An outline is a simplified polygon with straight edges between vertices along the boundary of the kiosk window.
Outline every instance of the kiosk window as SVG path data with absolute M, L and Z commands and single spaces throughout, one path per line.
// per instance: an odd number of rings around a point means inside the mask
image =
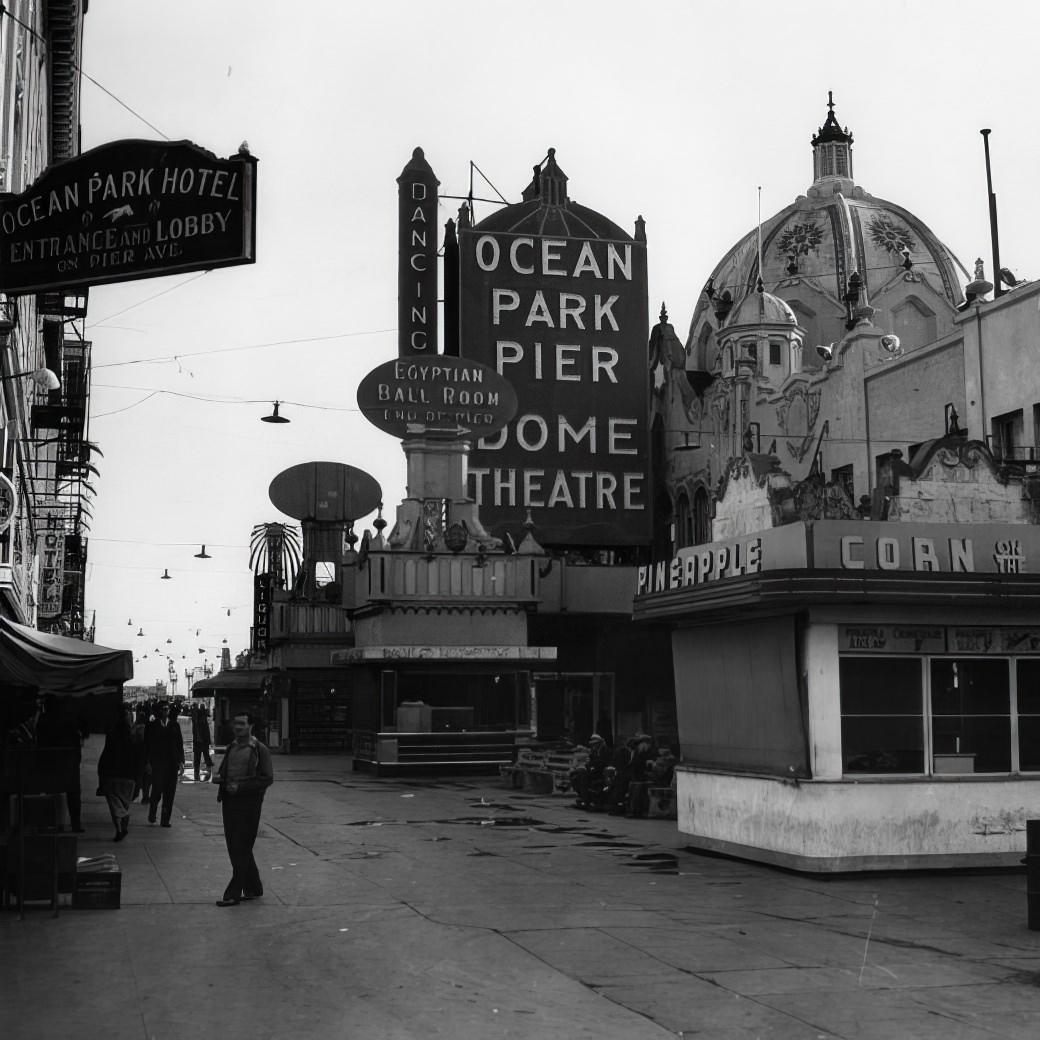
M 932 659 L 931 664 L 931 699 L 933 754 L 937 756 L 963 755 L 972 760 L 972 768 L 962 771 L 980 773 L 1009 772 L 1011 768 L 1011 729 L 1009 672 L 1007 660 L 967 659 Z
M 922 666 L 919 658 L 841 658 L 840 665 L 843 770 L 847 773 L 924 773 L 925 760 L 924 704 L 922 693 Z
M 1017 661 L 1017 696 L 1019 769 L 1023 772 L 1040 772 L 1040 660 L 1029 659 Z

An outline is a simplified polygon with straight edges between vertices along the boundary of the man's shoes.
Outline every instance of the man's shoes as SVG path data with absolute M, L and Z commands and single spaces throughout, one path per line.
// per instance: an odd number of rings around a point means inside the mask
M 155 814 L 149 814 L 148 819 L 148 823 L 153 825 L 157 822 Z
M 226 907 L 238 905 L 240 901 L 237 899 L 220 899 L 215 902 L 216 907 Z
M 169 828 L 172 826 L 170 821 L 165 819 L 161 821 L 160 826 L 165 828 Z
M 122 830 L 116 832 L 113 841 L 117 842 L 121 841 L 127 837 L 127 832 Z

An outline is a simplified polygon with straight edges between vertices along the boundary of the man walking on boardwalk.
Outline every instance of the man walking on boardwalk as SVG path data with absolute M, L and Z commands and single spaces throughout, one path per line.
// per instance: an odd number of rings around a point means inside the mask
M 147 725 L 145 731 L 145 747 L 151 771 L 151 789 L 149 803 L 148 823 L 156 823 L 156 814 L 161 800 L 161 827 L 171 827 L 172 812 L 179 776 L 183 773 L 185 761 L 183 740 L 179 723 L 170 717 L 169 706 L 164 702 L 158 706 L 156 719 Z
M 264 794 L 273 781 L 273 767 L 269 749 L 252 735 L 251 717 L 245 712 L 235 714 L 232 724 L 234 739 L 227 747 L 220 766 L 212 778 L 219 786 L 218 799 L 221 803 L 225 838 L 233 873 L 221 899 L 215 905 L 223 907 L 237 905 L 240 901 L 254 899 L 263 895 L 263 888 L 253 853 L 253 848 L 258 832 Z

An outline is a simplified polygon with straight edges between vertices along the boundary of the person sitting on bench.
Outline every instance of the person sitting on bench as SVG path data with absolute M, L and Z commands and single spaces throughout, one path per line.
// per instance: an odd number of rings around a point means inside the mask
M 604 787 L 604 772 L 611 760 L 611 753 L 603 737 L 593 733 L 589 740 L 589 753 L 587 761 L 573 770 L 570 775 L 571 788 L 575 791 L 577 808 L 589 809 L 602 803 Z

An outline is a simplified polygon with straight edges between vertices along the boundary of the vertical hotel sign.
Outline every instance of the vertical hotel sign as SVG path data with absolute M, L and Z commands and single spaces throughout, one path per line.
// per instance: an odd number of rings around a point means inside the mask
M 603 547 L 648 544 L 651 530 L 649 474 L 647 349 L 648 327 L 646 246 L 603 216 L 563 198 L 553 205 L 536 198 L 507 208 L 460 233 L 461 353 L 498 371 L 515 387 L 519 404 L 516 418 L 500 433 L 479 440 L 469 458 L 469 495 L 478 503 L 482 522 L 495 534 L 521 534 L 528 509 L 543 544 Z
M 398 315 L 399 356 L 437 355 L 437 250 L 436 245 L 437 189 L 439 184 L 421 148 L 417 147 L 398 179 L 399 191 L 399 283 Z
M 44 527 L 37 535 L 37 552 L 40 568 L 39 589 L 37 611 L 38 617 L 55 618 L 62 613 L 65 543 L 62 511 L 56 507 L 42 509 L 40 521 Z

